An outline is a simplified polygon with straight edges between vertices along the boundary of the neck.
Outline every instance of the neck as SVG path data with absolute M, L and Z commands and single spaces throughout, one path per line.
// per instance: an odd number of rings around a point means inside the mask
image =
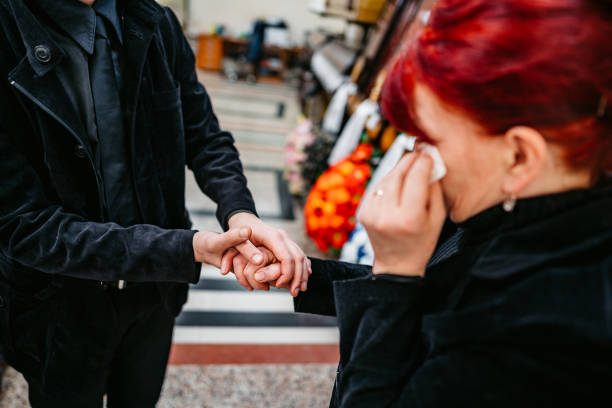
M 93 6 L 93 4 L 94 4 L 96 0 L 78 0 L 81 2 L 89 6 Z
M 567 171 L 560 174 L 546 174 L 541 177 L 535 182 L 519 194 L 519 198 L 527 198 L 542 195 L 554 194 L 572 190 L 589 188 L 594 184 L 592 175 L 590 170 L 580 170 L 576 171 Z

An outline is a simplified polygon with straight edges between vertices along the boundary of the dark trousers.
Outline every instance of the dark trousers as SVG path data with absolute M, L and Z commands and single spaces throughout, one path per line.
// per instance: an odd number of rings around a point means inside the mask
M 103 288 L 99 285 L 76 285 L 63 288 L 58 295 L 61 297 L 57 323 L 54 327 L 52 337 L 47 341 L 49 348 L 43 373 L 39 378 L 28 377 L 30 404 L 35 408 L 48 408 L 53 407 L 72 408 L 102 407 L 103 397 L 106 393 L 108 407 L 124 407 L 135 408 L 154 407 L 159 397 L 165 374 L 171 342 L 174 319 L 163 307 L 157 288 L 153 284 L 128 286 L 123 290 L 112 288 Z

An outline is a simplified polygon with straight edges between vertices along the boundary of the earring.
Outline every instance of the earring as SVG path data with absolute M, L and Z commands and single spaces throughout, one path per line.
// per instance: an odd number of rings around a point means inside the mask
M 517 201 L 517 197 L 513 194 L 503 202 L 503 208 L 506 212 L 510 213 L 514 211 Z

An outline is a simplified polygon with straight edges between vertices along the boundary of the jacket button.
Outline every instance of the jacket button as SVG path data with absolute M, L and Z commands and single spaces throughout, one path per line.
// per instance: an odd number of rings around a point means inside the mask
M 74 150 L 74 154 L 79 158 L 86 158 L 88 154 L 86 148 L 82 145 L 78 144 L 80 145 L 75 146 Z
M 42 63 L 48 63 L 51 59 L 51 51 L 49 47 L 45 45 L 38 45 L 34 47 L 34 55 L 37 60 Z

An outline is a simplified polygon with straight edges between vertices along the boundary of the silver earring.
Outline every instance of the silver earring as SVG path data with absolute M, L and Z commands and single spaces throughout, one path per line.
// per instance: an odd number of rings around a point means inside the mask
M 503 207 L 506 212 L 510 213 L 514 211 L 517 201 L 517 197 L 513 194 L 503 202 Z

